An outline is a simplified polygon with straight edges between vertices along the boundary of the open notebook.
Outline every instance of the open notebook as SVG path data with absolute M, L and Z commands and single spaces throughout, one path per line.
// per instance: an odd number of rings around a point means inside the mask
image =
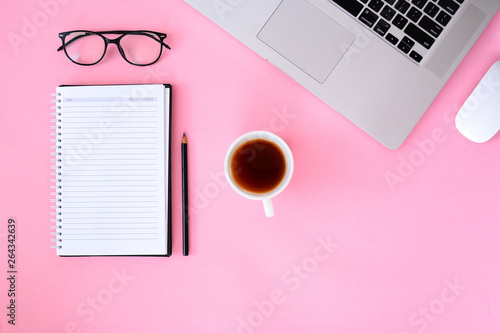
M 55 95 L 55 164 L 55 229 L 57 254 L 61 256 L 111 255 L 171 255 L 170 123 L 171 117 L 171 86 L 160 84 L 141 85 L 59 86 Z

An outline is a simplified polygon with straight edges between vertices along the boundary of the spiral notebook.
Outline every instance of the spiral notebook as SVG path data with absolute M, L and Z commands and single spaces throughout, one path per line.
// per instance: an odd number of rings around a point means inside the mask
M 171 86 L 161 84 L 134 85 L 59 86 L 56 90 L 55 99 L 54 154 L 54 199 L 55 245 L 58 256 L 171 255 L 171 198 L 170 155 Z

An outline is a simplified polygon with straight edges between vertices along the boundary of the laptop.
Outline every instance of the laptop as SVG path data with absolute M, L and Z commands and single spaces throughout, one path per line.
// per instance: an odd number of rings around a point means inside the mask
M 189 4 L 329 105 L 387 148 L 394 149 L 399 148 L 500 7 L 500 0 L 184 0 Z

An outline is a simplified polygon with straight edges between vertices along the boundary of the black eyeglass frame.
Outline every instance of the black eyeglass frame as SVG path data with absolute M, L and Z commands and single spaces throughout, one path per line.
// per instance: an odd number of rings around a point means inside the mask
M 109 44 L 115 44 L 124 60 L 133 65 L 138 66 L 148 66 L 157 62 L 161 57 L 163 48 L 172 49 L 163 41 L 167 38 L 167 34 L 148 30 L 125 30 L 103 31 L 73 30 L 59 33 L 59 37 L 61 38 L 62 44 L 57 50 L 58 51 L 64 50 L 66 55 L 73 63 L 84 66 L 89 66 L 97 64 L 104 58 Z M 133 63 L 127 59 L 125 53 L 120 44 L 120 40 L 127 35 L 141 35 L 149 37 L 161 44 L 158 57 L 152 62 L 145 64 L 139 64 Z M 102 38 L 105 44 L 103 53 L 100 59 L 93 63 L 85 64 L 74 61 L 67 53 L 66 46 L 78 39 L 90 35 L 96 35 Z M 66 37 L 73 33 L 82 33 L 82 34 L 66 42 Z M 103 35 L 106 34 L 118 34 L 122 35 L 114 39 L 110 39 Z M 152 35 L 156 36 L 158 39 L 152 37 Z

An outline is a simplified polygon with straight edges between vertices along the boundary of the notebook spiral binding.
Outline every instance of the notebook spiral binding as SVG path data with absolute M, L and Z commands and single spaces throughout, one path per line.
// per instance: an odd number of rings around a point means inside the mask
M 62 211 L 62 175 L 63 171 L 62 164 L 62 138 L 61 140 L 62 123 L 61 92 L 50 95 L 56 99 L 51 100 L 51 104 L 56 104 L 51 107 L 56 112 L 51 114 L 51 122 L 56 124 L 51 127 L 52 131 L 52 137 L 51 141 L 54 145 L 50 148 L 52 148 L 51 170 L 56 170 L 51 173 L 52 177 L 52 182 L 56 184 L 50 187 L 52 190 L 51 195 L 52 199 L 50 200 L 56 205 L 51 207 L 52 211 L 51 213 L 54 218 L 50 221 L 56 224 L 51 227 L 56 231 L 52 232 L 52 236 L 56 236 L 56 238 L 51 239 L 52 244 L 52 248 L 62 249 L 63 236 Z

